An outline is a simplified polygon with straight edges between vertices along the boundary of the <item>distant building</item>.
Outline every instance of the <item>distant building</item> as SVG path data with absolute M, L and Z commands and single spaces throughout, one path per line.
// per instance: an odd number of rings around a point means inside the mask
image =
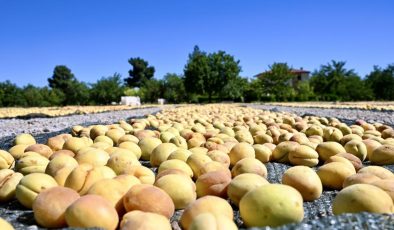
M 300 82 L 307 81 L 309 80 L 309 76 L 310 72 L 311 71 L 303 70 L 303 68 L 299 68 L 301 69 L 291 69 L 291 74 L 295 76 L 287 83 L 293 87 L 294 87 Z M 263 77 L 263 75 L 270 72 L 271 71 L 267 71 L 260 73 L 254 76 L 259 78 Z
M 141 97 L 131 96 L 123 96 L 122 95 L 121 100 L 120 104 L 122 105 L 133 106 L 139 106 L 141 105 L 140 98 Z
M 164 105 L 165 101 L 165 99 L 161 98 L 158 99 L 158 104 L 160 105 Z

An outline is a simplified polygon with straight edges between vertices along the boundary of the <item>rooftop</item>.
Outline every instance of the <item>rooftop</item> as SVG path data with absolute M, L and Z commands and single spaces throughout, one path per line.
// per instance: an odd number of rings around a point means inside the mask
M 304 74 L 308 74 L 311 72 L 306 70 L 305 70 L 302 68 L 298 69 L 292 69 L 291 68 L 290 73 L 295 75 Z M 270 71 L 267 71 L 260 73 L 254 76 L 256 77 L 260 77 L 264 74 L 272 72 Z

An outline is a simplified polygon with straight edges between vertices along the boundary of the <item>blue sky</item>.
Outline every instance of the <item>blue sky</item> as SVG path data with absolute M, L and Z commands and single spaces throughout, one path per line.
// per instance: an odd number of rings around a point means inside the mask
M 47 78 L 51 76 L 54 66 L 62 64 L 68 66 L 79 80 L 93 82 L 100 78 L 118 72 L 125 78 L 129 69 L 128 58 L 139 56 L 149 61 L 156 69 L 155 77 L 160 78 L 168 72 L 182 73 L 188 55 L 195 45 L 208 52 L 223 50 L 240 60 L 243 71 L 240 75 L 250 77 L 266 69 L 274 62 L 286 62 L 295 68 L 313 70 L 333 59 L 347 61 L 347 66 L 363 76 L 372 70 L 373 65 L 386 66 L 394 61 L 394 1 L 337 0 L 323 1 L 306 1 L 298 0 L 279 1 L 238 0 L 167 1 L 87 0 L 0 0 L 0 81 L 10 80 L 21 86 L 31 83 L 40 86 L 47 86 Z

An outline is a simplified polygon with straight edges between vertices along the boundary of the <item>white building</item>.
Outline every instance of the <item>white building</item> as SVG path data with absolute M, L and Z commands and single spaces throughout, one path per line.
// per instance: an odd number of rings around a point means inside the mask
M 122 95 L 121 100 L 120 104 L 122 105 L 133 106 L 139 106 L 141 105 L 140 98 L 141 97 L 135 96 L 123 96 Z

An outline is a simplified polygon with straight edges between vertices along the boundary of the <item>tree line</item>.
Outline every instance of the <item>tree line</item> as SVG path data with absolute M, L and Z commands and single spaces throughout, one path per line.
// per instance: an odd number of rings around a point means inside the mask
M 384 68 L 375 65 L 371 72 L 362 78 L 352 69 L 345 68 L 346 62 L 342 61 L 332 61 L 321 66 L 311 73 L 309 81 L 299 81 L 294 84 L 289 84 L 295 76 L 292 72 L 292 68 L 286 63 L 273 63 L 265 73 L 249 78 L 240 76 L 242 69 L 239 61 L 232 55 L 220 50 L 212 53 L 203 52 L 197 45 L 189 55 L 182 74 L 168 73 L 161 79 L 155 78 L 155 68 L 145 60 L 139 57 L 131 58 L 128 61 L 131 67 L 126 78 L 117 73 L 100 79 L 93 83 L 80 82 L 66 65 L 59 65 L 55 67 L 52 76 L 48 78 L 48 86 L 42 87 L 37 87 L 30 84 L 23 87 L 19 87 L 8 80 L 0 83 L 0 107 L 24 106 L 22 107 L 36 106 L 93 105 L 102 105 L 119 102 L 122 95 L 139 96 L 144 103 L 156 103 L 158 98 L 164 98 L 170 103 L 199 103 L 229 101 L 243 102 L 266 101 L 348 101 L 371 100 L 394 100 L 394 63 Z

